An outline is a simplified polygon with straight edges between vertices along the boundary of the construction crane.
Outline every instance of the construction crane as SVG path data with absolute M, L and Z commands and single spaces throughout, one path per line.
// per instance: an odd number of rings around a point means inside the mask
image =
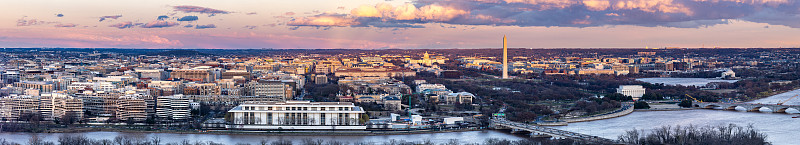
M 778 105 L 782 105 L 787 102 L 793 99 L 798 96 L 800 96 L 800 94 L 794 96 L 789 98 L 789 99 L 782 101 L 776 104 Z
M 696 102 L 702 102 L 704 101 L 697 100 L 697 99 L 693 97 L 688 94 L 684 94 L 687 96 L 692 99 Z

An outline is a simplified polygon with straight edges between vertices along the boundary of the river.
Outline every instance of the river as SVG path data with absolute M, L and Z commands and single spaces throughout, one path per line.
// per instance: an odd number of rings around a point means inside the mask
M 800 105 L 800 96 L 790 99 L 792 100 L 787 100 L 796 95 L 800 95 L 800 88 L 796 90 L 790 91 L 788 92 L 775 95 L 765 98 L 752 101 L 748 102 L 749 103 L 753 103 L 772 104 L 776 104 L 785 101 L 784 105 Z
M 697 109 L 695 110 L 671 111 L 659 111 L 635 112 L 628 115 L 616 118 L 586 122 L 571 123 L 567 126 L 553 127 L 560 129 L 615 139 L 626 131 L 634 129 L 643 129 L 647 130 L 657 128 L 661 126 L 668 125 L 674 126 L 679 125 L 683 126 L 692 125 L 700 126 L 713 125 L 725 125 L 731 123 L 743 126 L 752 124 L 754 128 L 768 135 L 767 140 L 777 145 L 794 144 L 800 142 L 796 131 L 800 130 L 800 119 L 790 118 L 794 115 L 779 113 L 763 113 L 713 110 Z
M 673 111 L 662 111 L 634 112 L 628 115 L 616 118 L 587 122 L 571 123 L 567 126 L 553 127 L 555 128 L 615 139 L 626 131 L 634 129 L 652 129 L 667 125 L 676 126 L 697 125 L 701 126 L 712 125 L 723 125 L 732 123 L 737 125 L 746 126 L 752 124 L 754 128 L 768 135 L 768 140 L 774 144 L 778 145 L 791 144 L 797 144 L 800 140 L 796 131 L 800 130 L 800 119 L 791 117 L 798 114 L 772 113 L 732 111 L 698 109 L 693 110 Z M 776 103 L 776 100 L 785 100 L 794 95 L 800 94 L 800 90 L 796 90 L 784 93 L 753 101 L 749 103 Z M 785 103 L 791 105 L 800 105 L 800 101 L 795 100 Z
M 733 83 L 739 81 L 737 80 L 724 80 L 720 79 L 700 78 L 638 78 L 640 79 L 636 79 L 636 80 L 654 84 L 658 83 L 662 83 L 666 85 L 674 85 L 691 86 L 695 86 L 702 87 L 709 83 L 714 82 L 724 82 Z
M 800 130 L 800 119 L 790 118 L 795 115 L 779 113 L 765 113 L 694 109 L 696 110 L 634 112 L 628 115 L 616 118 L 586 122 L 571 123 L 567 126 L 559 126 L 554 128 L 599 136 L 614 139 L 628 130 L 634 129 L 653 129 L 665 125 L 679 125 L 683 126 L 690 125 L 723 125 L 731 123 L 744 126 L 751 124 L 758 130 L 768 135 L 768 141 L 778 145 L 800 143 L 796 131 Z M 443 143 L 455 138 L 462 143 L 479 143 L 490 138 L 498 138 L 514 140 L 523 139 L 524 137 L 501 131 L 488 130 L 486 131 L 478 131 L 420 134 L 398 135 L 356 136 L 331 136 L 327 135 L 317 136 L 281 136 L 259 135 L 231 135 L 197 134 L 153 133 L 92 132 L 80 133 L 69 133 L 73 135 L 83 135 L 95 139 L 112 139 L 117 136 L 134 136 L 149 137 L 158 136 L 166 142 L 178 142 L 184 139 L 195 141 L 211 141 L 228 144 L 243 143 L 257 144 L 261 139 L 273 140 L 284 139 L 297 141 L 307 138 L 348 142 L 384 142 L 392 139 L 416 142 L 420 142 L 428 140 L 439 143 Z M 0 133 L 0 138 L 19 143 L 26 143 L 32 133 Z M 55 141 L 62 133 L 44 133 L 39 135 L 50 141 Z
M 189 140 L 192 142 L 199 141 L 203 142 L 210 141 L 231 145 L 238 143 L 244 143 L 257 144 L 263 139 L 273 141 L 282 139 L 291 140 L 298 144 L 304 139 L 320 139 L 326 141 L 338 141 L 347 143 L 364 142 L 372 142 L 380 144 L 392 140 L 412 142 L 420 142 L 429 141 L 437 143 L 444 143 L 449 141 L 455 139 L 462 143 L 481 143 L 488 139 L 493 138 L 513 140 L 517 140 L 524 139 L 524 136 L 515 135 L 500 131 L 490 130 L 484 131 L 450 132 L 442 133 L 419 134 L 397 135 L 356 136 L 333 136 L 329 135 L 309 136 L 291 136 L 269 135 L 248 135 L 238 134 L 234 135 L 220 134 L 187 134 L 165 133 L 134 133 L 112 132 L 96 132 L 74 133 L 39 133 L 35 134 L 48 141 L 57 141 L 58 137 L 65 134 L 74 135 L 83 135 L 92 139 L 108 139 L 112 140 L 118 136 L 129 136 L 141 138 L 151 138 L 155 136 L 161 138 L 163 143 L 177 143 L 185 139 Z M 0 133 L 0 139 L 5 139 L 8 141 L 25 144 L 33 133 Z

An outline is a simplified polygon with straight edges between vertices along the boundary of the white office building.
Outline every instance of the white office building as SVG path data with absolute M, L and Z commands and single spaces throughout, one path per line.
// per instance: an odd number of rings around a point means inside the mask
M 261 130 L 362 130 L 366 129 L 365 121 L 369 118 L 361 118 L 365 111 L 360 107 L 348 102 L 319 102 L 299 101 L 271 102 L 246 102 L 228 111 L 229 116 L 226 120 L 230 123 L 226 127 L 230 129 Z
M 181 120 L 185 119 L 189 119 L 190 115 L 190 100 L 186 97 L 182 95 L 176 95 L 172 96 L 158 96 L 156 104 L 156 117 L 164 119 Z
M 617 89 L 617 93 L 623 94 L 623 95 L 632 97 L 634 100 L 638 100 L 645 94 L 645 90 L 647 90 L 640 85 L 622 85 Z

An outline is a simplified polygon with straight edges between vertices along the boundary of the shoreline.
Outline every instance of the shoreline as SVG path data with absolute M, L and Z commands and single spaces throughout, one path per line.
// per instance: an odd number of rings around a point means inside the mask
M 636 109 L 633 111 L 637 112 L 641 112 L 658 111 L 678 111 L 689 110 L 693 110 L 697 108 L 667 108 L 665 109 Z
M 634 109 L 633 104 L 626 109 L 624 107 L 619 109 L 616 113 L 608 114 L 597 116 L 584 117 L 576 118 L 564 119 L 560 121 L 556 122 L 537 123 L 538 125 L 543 126 L 568 126 L 569 123 L 586 122 L 615 118 L 624 116 L 632 113 L 637 109 Z

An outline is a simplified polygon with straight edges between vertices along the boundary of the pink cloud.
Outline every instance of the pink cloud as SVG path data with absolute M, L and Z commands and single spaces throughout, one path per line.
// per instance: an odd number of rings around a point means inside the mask
M 128 21 L 127 22 L 123 22 L 115 24 L 109 25 L 109 27 L 115 27 L 120 29 L 129 28 L 133 27 L 134 26 L 132 22 Z
M 175 11 L 179 11 L 187 13 L 195 13 L 214 14 L 227 14 L 231 12 L 215 9 L 205 7 L 195 6 L 183 5 L 181 6 L 174 6 Z
M 356 21 L 355 20 L 355 19 L 340 15 L 321 15 L 317 16 L 297 18 L 288 22 L 287 25 L 294 26 L 323 26 L 327 27 L 334 26 L 342 27 L 343 26 L 348 26 L 357 25 L 360 23 Z
M 112 16 L 101 16 L 99 20 L 99 22 L 101 22 L 107 19 L 115 19 L 115 20 L 123 16 L 121 15 L 114 15 Z
M 56 27 L 75 27 L 78 25 L 69 23 L 67 24 L 58 24 L 54 26 Z
M 153 21 L 145 24 L 140 27 L 145 28 L 159 28 L 172 27 L 180 24 L 176 22 L 166 21 L 162 21 L 156 20 L 158 21 Z
M 163 34 L 146 33 L 110 33 L 88 29 L 60 29 L 56 31 L 52 28 L 39 28 L 35 29 L 29 29 L 25 30 L 21 29 L 16 29 L 12 30 L 8 29 L 0 29 L 0 36 L 5 38 L 3 41 L 13 42 L 23 47 L 95 47 L 135 47 L 139 48 L 143 47 L 164 48 L 179 47 L 184 45 L 178 40 L 174 40 L 162 37 Z
M 29 20 L 24 17 L 19 19 L 18 18 L 16 26 L 29 26 L 38 25 L 47 24 L 58 23 L 56 22 L 42 21 L 35 19 L 31 19 Z

